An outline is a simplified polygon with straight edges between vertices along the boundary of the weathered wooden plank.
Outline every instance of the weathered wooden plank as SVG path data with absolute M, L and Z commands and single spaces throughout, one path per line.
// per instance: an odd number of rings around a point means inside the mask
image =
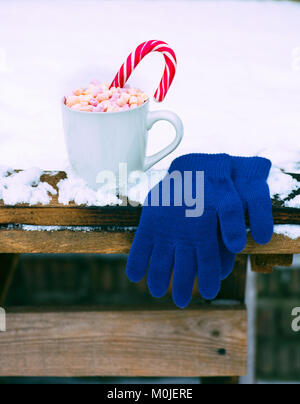
M 61 205 L 54 199 L 49 205 L 33 207 L 19 205 L 14 207 L 0 205 L 0 224 L 22 224 L 44 226 L 112 226 L 137 227 L 139 223 L 141 212 L 141 207 L 125 206 L 97 207 L 85 207 L 72 204 L 68 206 Z M 278 208 L 274 208 L 274 224 L 300 224 L 300 209 Z
M 137 227 L 139 222 L 141 211 L 141 207 L 121 206 L 123 207 L 83 207 L 71 205 L 69 206 L 55 206 L 54 204 L 46 207 L 0 207 L 0 224 L 21 224 L 43 226 L 108 226 Z
M 129 253 L 134 236 L 133 232 L 81 231 L 62 230 L 60 231 L 35 231 L 13 230 L 0 230 L 0 253 L 91 253 L 100 254 Z M 242 254 L 300 254 L 300 238 L 295 241 L 284 236 L 275 234 L 271 242 L 267 245 L 257 245 L 249 235 L 247 247 Z
M 293 261 L 293 255 L 283 254 L 272 254 L 264 255 L 266 254 L 262 254 L 258 255 L 251 255 L 251 267 L 254 272 L 261 273 L 269 274 L 273 272 L 274 267 L 279 266 L 285 267 L 289 267 L 292 265 Z
M 13 230 L 0 230 L 0 253 L 83 253 L 99 253 L 103 254 L 124 253 L 128 253 L 134 237 L 134 233 L 128 232 L 96 232 L 72 231 L 68 230 L 60 231 L 35 231 Z
M 287 254 L 291 255 L 300 253 L 300 238 L 296 239 L 291 239 L 283 235 L 278 234 L 274 234 L 272 239 L 270 243 L 266 245 L 260 245 L 254 242 L 250 234 L 248 237 L 248 242 L 243 254 Z
M 280 224 L 299 224 L 300 226 L 300 209 L 292 208 L 279 208 L 273 207 L 273 215 L 274 223 L 275 225 Z
M 59 376 L 63 377 L 88 376 L 174 376 L 178 377 L 207 376 L 238 376 L 246 373 L 247 353 L 247 314 L 244 306 L 213 307 L 205 306 L 183 311 L 179 310 L 165 310 L 145 311 L 141 310 L 103 311 L 53 311 L 43 312 L 27 311 L 7 312 L 7 333 L 0 333 L 0 376 Z

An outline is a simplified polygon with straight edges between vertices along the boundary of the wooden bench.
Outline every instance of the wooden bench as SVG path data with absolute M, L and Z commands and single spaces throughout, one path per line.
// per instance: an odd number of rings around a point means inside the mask
M 209 377 L 218 377 L 225 382 L 237 382 L 236 377 L 247 373 L 247 312 L 244 306 L 247 260 L 250 254 L 253 271 L 270 273 L 274 266 L 291 266 L 293 254 L 300 254 L 300 238 L 295 240 L 276 234 L 267 246 L 256 245 L 249 235 L 247 248 L 237 259 L 234 273 L 224 284 L 218 299 L 212 304 L 197 302 L 184 312 L 173 305 L 152 304 L 145 307 L 129 307 L 121 301 L 119 307 L 30 308 L 7 310 L 7 332 L 0 334 L 0 376 L 151 376 L 204 377 L 207 383 L 214 381 Z M 57 196 L 53 198 L 49 205 L 32 207 L 19 205 L 12 207 L 0 203 L 0 306 L 5 304 L 5 298 L 16 268 L 19 254 L 38 253 L 128 254 L 141 213 L 141 207 L 80 207 L 73 204 L 66 206 L 58 204 Z M 274 205 L 274 224 L 300 224 L 300 209 L 289 209 L 282 207 L 282 201 L 275 200 Z M 42 179 L 55 187 L 58 181 L 65 177 L 65 173 L 43 175 Z

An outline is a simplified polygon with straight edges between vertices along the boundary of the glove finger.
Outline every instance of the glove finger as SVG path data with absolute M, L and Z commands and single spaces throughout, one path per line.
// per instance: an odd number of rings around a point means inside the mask
M 257 197 L 252 197 L 248 202 L 248 209 L 250 225 L 251 233 L 254 241 L 260 244 L 267 244 L 271 239 L 273 235 L 274 229 L 272 206 L 269 189 L 267 184 L 265 184 L 265 189 L 260 191 Z
M 220 258 L 218 245 L 217 241 L 211 245 L 209 249 L 205 246 L 201 247 L 202 246 L 197 247 L 197 258 L 198 272 L 199 290 L 201 295 L 207 300 L 213 300 L 218 294 L 220 290 L 221 286 L 221 262 Z
M 233 253 L 238 253 L 242 251 L 245 247 L 247 242 L 247 231 L 245 221 L 245 215 L 243 205 L 234 187 L 232 185 L 231 195 L 230 199 L 225 199 L 222 203 L 218 211 L 219 217 L 222 236 L 227 249 Z
M 168 290 L 172 273 L 173 264 L 174 258 L 174 247 L 171 245 L 160 243 L 156 243 L 154 246 L 150 262 L 147 282 L 149 290 L 153 297 L 159 298 L 165 295 Z
M 175 252 L 174 269 L 173 285 L 172 292 L 173 299 L 176 305 L 181 308 L 185 308 L 190 302 L 192 298 L 193 287 L 197 273 L 196 258 L 196 254 L 194 249 L 189 247 L 180 246 L 176 248 Z
M 133 242 L 129 255 L 126 268 L 126 274 L 130 281 L 134 282 L 138 282 L 143 279 L 146 274 L 153 246 L 149 241 L 142 238 L 137 234 Z
M 221 280 L 225 280 L 232 272 L 234 267 L 235 262 L 236 254 L 231 253 L 226 247 L 223 241 L 221 234 L 219 234 L 219 248 L 221 264 Z
M 235 262 L 236 254 L 231 253 L 230 251 L 225 248 L 225 250 L 220 251 L 221 265 L 221 279 L 222 281 L 226 279 L 232 272 L 234 268 Z

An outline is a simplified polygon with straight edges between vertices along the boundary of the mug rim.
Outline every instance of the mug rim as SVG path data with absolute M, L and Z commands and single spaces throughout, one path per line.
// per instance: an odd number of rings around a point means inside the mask
M 98 112 L 80 111 L 74 110 L 66 105 L 65 100 L 66 102 L 66 97 L 63 97 L 62 103 L 63 101 L 63 107 L 69 111 L 70 111 L 74 113 L 86 114 L 93 115 L 107 115 L 114 114 L 127 113 L 131 113 L 135 111 L 139 110 L 149 105 L 149 99 L 141 105 L 133 109 L 125 110 L 121 111 L 103 112 Z

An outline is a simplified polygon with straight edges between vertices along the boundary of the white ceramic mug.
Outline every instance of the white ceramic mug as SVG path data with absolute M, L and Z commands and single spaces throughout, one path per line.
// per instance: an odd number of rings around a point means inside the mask
M 113 171 L 117 177 L 120 163 L 127 163 L 128 174 L 134 171 L 146 171 L 178 147 L 182 139 L 184 130 L 182 122 L 176 114 L 165 110 L 149 112 L 149 101 L 139 107 L 126 111 L 107 113 L 96 113 L 76 111 L 66 106 L 64 100 L 63 105 L 63 120 L 66 143 L 71 166 L 75 173 L 86 181 L 90 187 L 97 190 L 97 175 L 103 171 Z M 164 120 L 170 122 L 176 130 L 176 135 L 172 143 L 154 155 L 146 157 L 147 138 L 148 132 L 158 120 Z

